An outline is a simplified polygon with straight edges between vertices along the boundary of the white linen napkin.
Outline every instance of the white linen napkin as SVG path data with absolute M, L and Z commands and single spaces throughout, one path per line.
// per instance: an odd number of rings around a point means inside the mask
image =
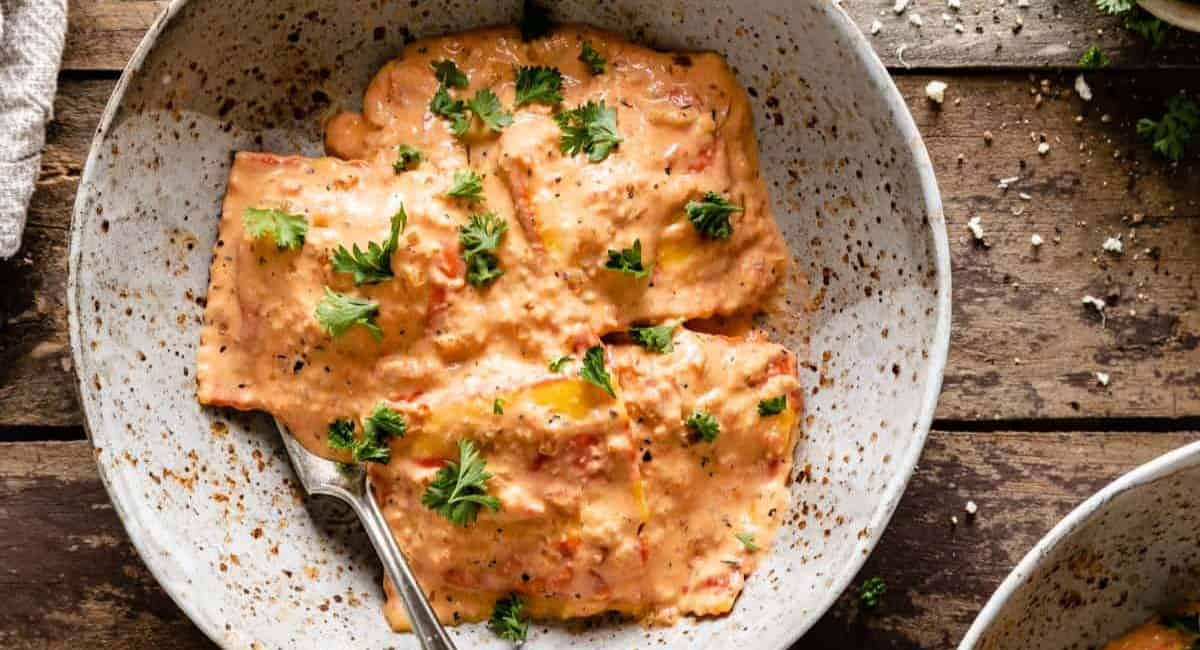
M 19 249 L 28 207 L 40 166 L 40 154 L 44 144 L 46 123 L 51 119 L 54 94 L 67 26 L 67 0 L 0 0 L 0 259 L 11 257 Z

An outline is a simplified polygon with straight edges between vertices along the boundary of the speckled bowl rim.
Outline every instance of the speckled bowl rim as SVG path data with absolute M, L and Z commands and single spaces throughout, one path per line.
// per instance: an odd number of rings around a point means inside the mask
M 976 618 L 959 645 L 957 650 L 971 650 L 976 647 L 984 634 L 990 627 L 1014 593 L 1028 581 L 1041 567 L 1046 558 L 1061 544 L 1068 541 L 1075 532 L 1084 526 L 1110 502 L 1129 491 L 1170 476 L 1177 472 L 1200 464 L 1200 442 L 1195 442 L 1158 457 L 1123 475 L 1078 506 L 1065 517 L 1029 551 L 994 593 Z
M 876 52 L 838 0 L 810 0 L 824 7 L 833 25 L 839 28 L 848 48 L 863 62 L 873 87 L 883 94 L 895 127 L 907 143 L 920 184 L 932 240 L 936 280 L 936 319 L 927 367 L 928 379 L 912 441 L 867 526 L 871 534 L 859 544 L 861 552 L 852 555 L 853 559 L 843 565 L 813 617 L 793 630 L 788 647 L 800 639 L 836 600 L 861 569 L 888 524 L 906 488 L 922 452 L 931 427 L 941 388 L 950 342 L 951 304 L 950 256 L 942 202 L 931 159 L 905 101 Z M 154 20 L 126 65 L 104 109 L 89 150 L 72 214 L 67 293 L 69 335 L 75 369 L 84 367 L 80 303 L 78 293 L 86 191 L 96 166 L 99 147 L 111 128 L 132 79 L 140 71 L 165 28 L 191 0 L 171 0 L 163 12 Z M 97 463 L 99 476 L 132 543 L 149 570 L 167 594 L 212 642 L 223 648 L 224 629 L 195 608 L 183 585 L 167 579 L 167 569 L 146 545 L 143 524 L 125 508 L 117 488 L 103 463 Z M 87 402 L 82 399 L 84 378 L 77 374 L 75 385 L 88 440 L 94 442 Z

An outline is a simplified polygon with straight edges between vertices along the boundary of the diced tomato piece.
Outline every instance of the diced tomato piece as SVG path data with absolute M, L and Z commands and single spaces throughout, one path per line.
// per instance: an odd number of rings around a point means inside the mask
M 706 170 L 712 163 L 715 156 L 715 143 L 708 143 L 697 153 L 696 157 L 692 160 L 688 166 L 688 170 L 693 173 L 697 173 Z
M 413 462 L 420 467 L 431 468 L 442 468 L 446 463 L 446 459 L 438 457 L 422 457 L 420 458 L 414 458 Z

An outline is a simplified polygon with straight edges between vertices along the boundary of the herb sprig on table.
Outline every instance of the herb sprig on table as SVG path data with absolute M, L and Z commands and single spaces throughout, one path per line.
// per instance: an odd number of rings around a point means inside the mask
M 511 594 L 496 602 L 489 624 L 494 633 L 506 640 L 516 643 L 522 643 L 527 639 L 528 629 L 528 622 L 522 618 L 525 605 L 525 600 L 517 594 Z
M 1182 160 L 1187 150 L 1200 139 L 1200 106 L 1188 96 L 1180 94 L 1170 98 L 1167 103 L 1167 110 L 1163 117 L 1157 120 L 1144 118 L 1139 121 L 1137 127 L 1138 133 L 1151 142 L 1154 152 L 1162 157 L 1175 162 Z

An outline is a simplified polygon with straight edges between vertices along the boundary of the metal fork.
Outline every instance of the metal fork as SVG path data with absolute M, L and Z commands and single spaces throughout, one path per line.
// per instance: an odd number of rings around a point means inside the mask
M 391 533 L 372 491 L 368 488 L 365 469 L 356 465 L 343 469 L 336 463 L 320 457 L 309 451 L 293 437 L 283 424 L 275 420 L 294 470 L 306 492 L 334 497 L 348 504 L 359 518 L 388 575 L 400 596 L 413 629 L 424 650 L 455 650 L 455 646 L 436 616 Z

